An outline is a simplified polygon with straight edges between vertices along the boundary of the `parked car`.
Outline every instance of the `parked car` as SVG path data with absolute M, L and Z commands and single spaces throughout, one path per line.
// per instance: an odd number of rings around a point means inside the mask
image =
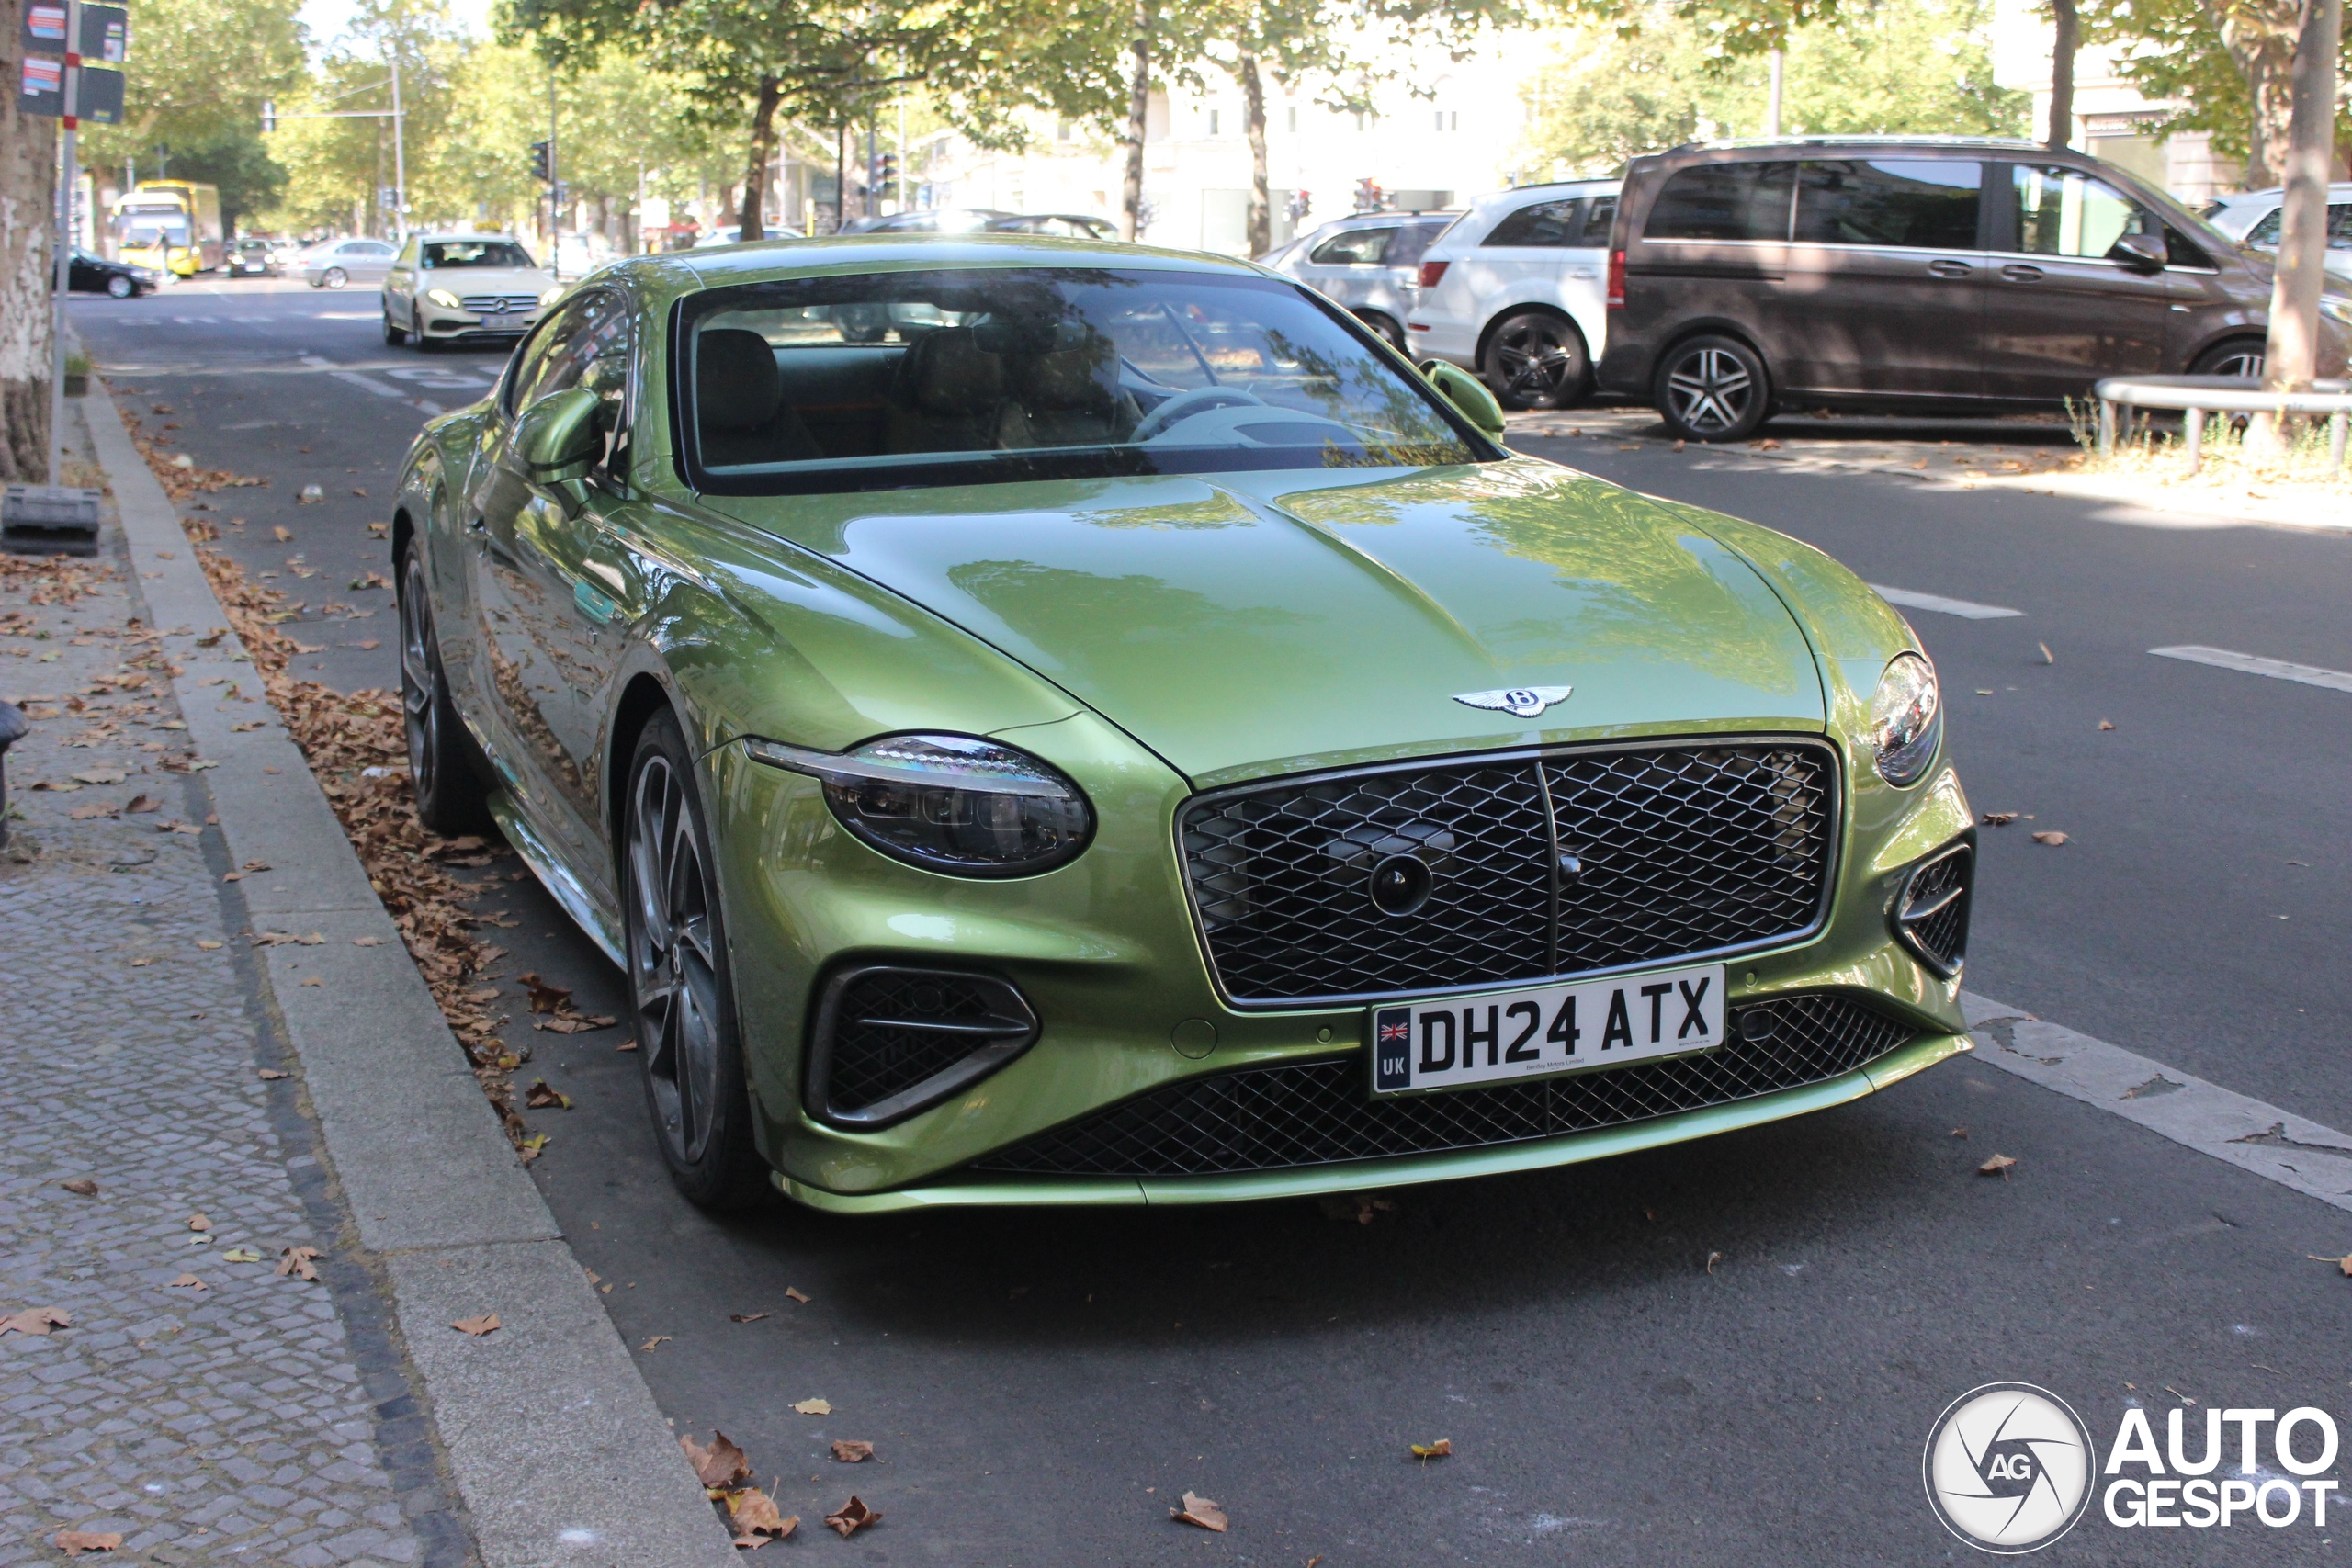
M 1521 187 L 1479 198 L 1420 260 L 1419 298 L 1408 327 L 1412 355 L 1443 360 L 1478 372 L 1506 408 L 1552 409 L 1566 406 L 1586 395 L 1595 357 L 1603 350 L 1608 317 L 1603 304 L 1608 237 L 1616 209 L 1617 181 L 1582 181 Z
M 437 344 L 518 337 L 537 321 L 541 309 L 561 291 L 553 275 L 537 265 L 529 252 L 511 236 L 470 232 L 423 233 L 410 235 L 381 288 L 384 342 L 393 346 L 413 338 L 421 350 Z
M 487 818 L 620 967 L 654 1143 L 689 1199 L 719 1207 L 773 1192 L 850 1215 L 956 1205 L 1231 1201 L 1333 1193 L 1567 1164 L 1841 1104 L 1968 1049 L 1959 998 L 1976 829 L 1945 747 L 1935 671 L 1889 604 L 1831 559 L 1753 525 L 1623 491 L 1498 445 L 1503 415 L 1476 377 L 1442 363 L 1417 372 L 1325 296 L 1244 262 L 1114 244 L 882 237 L 620 262 L 572 289 L 514 353 L 492 396 L 424 426 L 390 507 L 409 775 L 425 825 L 456 833 Z
M 2208 204 L 2201 215 L 2209 224 L 2238 243 L 2276 255 L 2283 223 L 2283 191 L 2277 186 L 2265 190 L 2220 197 Z M 2352 183 L 2340 183 L 2328 186 L 2326 270 L 2342 277 L 2352 280 Z
M 71 256 L 68 274 L 68 292 L 103 293 L 118 299 L 155 291 L 162 284 L 163 275 L 159 270 L 106 259 L 77 250 Z
M 840 232 L 844 235 L 866 233 L 929 233 L 967 234 L 989 231 L 1000 221 L 1017 220 L 1021 215 L 995 209 L 933 209 L 882 215 L 854 218 L 842 226 Z
M 1401 353 L 1410 353 L 1405 325 L 1416 298 L 1419 265 L 1428 247 L 1462 214 L 1444 212 L 1360 214 L 1323 225 L 1264 265 L 1319 289 L 1363 320 Z
M 235 241 L 228 247 L 223 267 L 230 277 L 279 276 L 280 268 L 273 254 L 273 246 L 265 240 L 247 238 Z
M 313 248 L 302 257 L 302 276 L 314 288 L 340 289 L 354 281 L 379 283 L 389 273 L 399 248 L 389 242 L 367 238 L 352 238 L 328 242 Z
M 2165 194 L 2098 159 L 2024 141 L 1804 138 L 1772 143 L 1696 145 L 1633 160 L 1611 239 L 1610 338 L 1599 378 L 1603 388 L 1653 401 L 1676 436 L 1710 441 L 1745 439 L 1778 409 L 1794 407 L 1960 413 L 2049 407 L 2086 397 L 2100 376 L 2134 373 L 2259 374 L 2271 288 L 2271 259 L 2236 247 Z M 2324 375 L 2342 366 L 2352 302 L 2333 295 L 2323 303 Z
M 698 250 L 742 243 L 740 226 L 727 226 L 699 236 L 695 240 L 691 248 Z M 761 241 L 797 241 L 807 237 L 796 230 L 772 225 L 764 227 Z
M 1087 240 L 1114 241 L 1118 239 L 1118 225 L 1108 220 L 1092 216 L 1071 214 L 1025 214 L 994 220 L 985 226 L 991 232 L 1022 233 Z

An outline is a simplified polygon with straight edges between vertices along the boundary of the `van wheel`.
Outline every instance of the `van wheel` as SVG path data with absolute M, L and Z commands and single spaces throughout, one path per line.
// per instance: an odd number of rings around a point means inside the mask
M 1725 336 L 1698 336 L 1677 345 L 1663 358 L 1654 386 L 1654 404 L 1670 432 L 1679 439 L 1716 442 L 1743 440 L 1762 425 L 1771 411 L 1769 378 L 1762 360 L 1745 344 Z
M 1547 311 L 1529 310 L 1511 315 L 1496 327 L 1488 338 L 1481 369 L 1485 379 L 1505 409 L 1555 409 L 1566 407 L 1583 396 L 1589 365 L 1583 339 L 1572 322 Z
M 1406 337 L 1400 325 L 1390 318 L 1378 312 L 1366 311 L 1359 313 L 1359 319 L 1400 354 L 1408 354 Z
M 2191 365 L 2188 373 L 2193 375 L 2238 377 L 2258 378 L 2264 374 L 2267 362 L 2267 343 L 2252 340 L 2243 340 L 2216 345 L 2201 353 Z

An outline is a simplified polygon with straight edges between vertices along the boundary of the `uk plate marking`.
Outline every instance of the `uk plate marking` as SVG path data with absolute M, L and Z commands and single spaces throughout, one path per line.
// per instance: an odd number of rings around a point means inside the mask
M 1723 1043 L 1724 969 L 1718 964 L 1589 982 L 1372 1009 L 1372 1093 L 1387 1096 L 1555 1075 L 1711 1049 Z

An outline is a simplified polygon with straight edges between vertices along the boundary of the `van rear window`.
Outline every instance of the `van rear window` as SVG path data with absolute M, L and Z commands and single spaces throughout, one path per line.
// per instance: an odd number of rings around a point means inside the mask
M 1786 162 L 1738 162 L 1695 165 L 1678 172 L 1668 180 L 1653 202 L 1643 233 L 1646 240 L 1787 241 L 1790 234 L 1794 164 Z

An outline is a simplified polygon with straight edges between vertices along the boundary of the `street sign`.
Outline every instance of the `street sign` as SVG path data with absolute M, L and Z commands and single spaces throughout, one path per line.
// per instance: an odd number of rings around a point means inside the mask
M 120 6 L 88 3 L 80 6 L 80 38 L 78 51 L 85 61 L 119 64 L 127 61 L 129 27 L 128 10 Z
M 20 114 L 56 118 L 64 114 L 63 83 L 64 68 L 61 61 L 27 56 L 24 60 L 18 106 Z
M 75 111 L 78 118 L 86 123 L 109 125 L 121 123 L 125 99 L 125 77 L 122 72 L 85 64 L 79 67 Z
M 26 50 L 62 54 L 65 52 L 68 22 L 66 6 L 53 0 L 33 0 L 25 12 L 22 29 L 22 45 Z

